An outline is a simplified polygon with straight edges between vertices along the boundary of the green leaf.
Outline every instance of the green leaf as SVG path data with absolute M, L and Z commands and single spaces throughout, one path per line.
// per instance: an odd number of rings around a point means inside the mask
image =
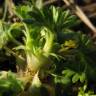
M 72 78 L 72 82 L 75 83 L 80 79 L 80 76 L 77 72 Z
M 22 82 L 17 79 L 16 80 L 16 75 L 10 71 L 9 72 L 5 73 L 7 72 L 2 72 L 1 75 L 2 78 L 0 78 L 0 93 L 5 92 L 9 92 L 7 91 L 12 92 L 15 94 L 16 94 L 23 90 L 23 86 Z M 5 76 L 2 76 L 3 75 Z M 15 88 L 15 89 L 14 90 L 14 88 Z
M 18 14 L 24 18 L 30 18 L 30 15 L 29 17 L 28 12 L 29 12 L 33 9 L 31 7 L 27 5 L 28 6 L 22 5 L 24 6 L 20 6 L 16 7 L 16 11 L 17 13 Z
M 71 81 L 71 79 L 66 77 L 64 79 L 64 76 L 61 80 L 61 83 L 64 84 L 69 84 Z
M 36 0 L 36 6 L 39 10 L 40 9 L 43 7 L 43 0 Z
M 84 73 L 83 72 L 80 76 L 80 82 L 82 82 L 83 83 L 86 79 L 86 74 Z
M 75 74 L 75 72 L 71 70 L 67 69 L 65 70 L 63 70 L 62 73 L 65 77 L 70 77 Z
M 56 76 L 54 80 L 55 82 L 55 83 L 68 84 L 71 82 L 70 78 L 69 78 L 62 76 Z
M 5 25 L 1 20 L 0 23 L 0 48 L 1 48 L 5 45 L 6 45 L 9 39 L 8 36 L 7 26 L 5 26 Z
M 57 23 L 58 17 L 59 16 L 58 11 L 53 5 L 52 7 L 53 19 L 54 22 Z

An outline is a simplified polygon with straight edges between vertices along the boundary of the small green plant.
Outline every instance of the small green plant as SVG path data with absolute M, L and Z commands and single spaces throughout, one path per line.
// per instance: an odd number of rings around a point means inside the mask
M 17 72 L 15 73 L 9 71 L 7 72 L 2 72 L 1 70 L 0 81 L 0 95 L 3 96 L 5 94 L 9 94 L 12 92 L 11 96 L 42 96 L 42 90 L 46 90 L 46 94 L 45 95 L 51 96 L 55 96 L 56 90 L 55 92 L 56 85 L 61 84 L 63 85 L 61 86 L 69 86 L 78 82 L 82 83 L 83 85 L 86 81 L 91 80 L 95 80 L 96 68 L 95 63 L 95 59 L 90 57 L 91 56 L 96 52 L 96 49 L 93 42 L 92 42 L 91 38 L 80 32 L 75 32 L 70 29 L 77 24 L 78 24 L 76 16 L 72 15 L 71 14 L 69 10 L 65 11 L 61 8 L 52 6 L 50 7 L 42 6 L 41 2 L 39 7 L 37 6 L 38 2 L 33 0 L 32 0 L 33 4 L 31 7 L 30 3 L 28 6 L 23 6 L 21 5 L 14 8 L 14 13 L 20 21 L 18 22 L 12 22 L 8 23 L 6 19 L 0 21 L 0 48 L 3 49 L 11 55 L 14 56 L 17 69 Z M 85 93 L 86 89 L 85 87 L 80 89 L 78 93 L 78 96 L 91 96 L 90 92 L 86 92 Z M 50 79 L 50 81 L 48 81 L 48 76 Z M 15 88 L 16 90 L 13 89 Z

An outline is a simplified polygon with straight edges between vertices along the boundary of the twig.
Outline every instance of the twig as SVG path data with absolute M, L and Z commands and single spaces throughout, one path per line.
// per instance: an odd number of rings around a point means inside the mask
M 45 1 L 43 5 L 44 6 L 45 6 L 58 1 L 59 0 L 47 0 L 49 1 Z
M 8 10 L 11 16 L 15 15 L 14 14 L 15 7 L 13 1 L 14 0 L 6 0 L 8 1 L 7 4 L 8 4 L 7 7 L 8 5 Z
M 88 12 L 92 12 L 96 11 L 96 3 L 92 3 L 92 4 L 80 7 L 82 10 L 86 12 L 87 11 Z
M 74 0 L 63 0 L 67 6 L 71 6 L 72 11 L 74 11 L 74 12 L 86 25 L 92 30 L 94 38 L 95 36 L 96 38 L 96 28 L 95 27 L 87 17 L 83 11 L 81 10 L 79 6 L 74 3 Z
M 96 12 L 93 13 L 88 15 L 89 19 L 90 18 L 96 17 Z
M 18 55 L 9 48 L 5 46 L 3 47 L 6 51 L 7 49 L 7 52 L 11 53 L 13 56 L 17 57 L 22 60 L 25 61 L 25 59 L 21 56 Z

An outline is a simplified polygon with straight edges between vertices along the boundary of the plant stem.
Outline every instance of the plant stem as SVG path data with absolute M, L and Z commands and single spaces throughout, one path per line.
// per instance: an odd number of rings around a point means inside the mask
M 8 5 L 7 6 L 8 0 L 5 0 L 4 7 L 4 12 L 3 16 L 2 21 L 4 21 L 6 17 Z

